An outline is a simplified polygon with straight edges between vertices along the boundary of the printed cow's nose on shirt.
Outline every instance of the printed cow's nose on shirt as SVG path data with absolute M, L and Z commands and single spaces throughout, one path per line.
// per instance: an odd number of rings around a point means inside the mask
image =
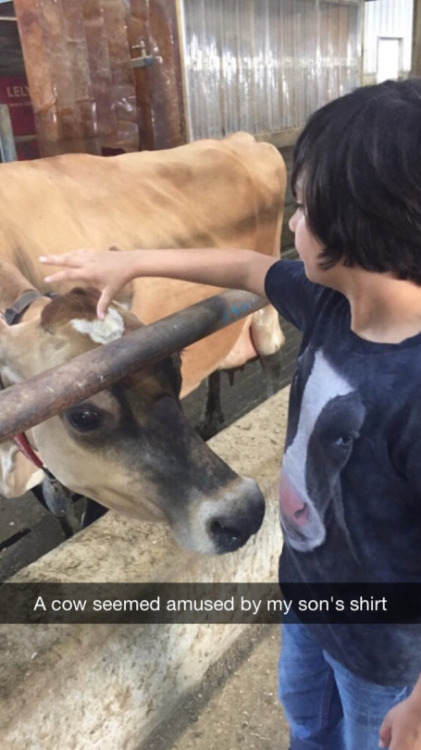
M 291 482 L 285 473 L 282 477 L 280 486 L 279 501 L 281 516 L 290 522 L 289 523 L 297 527 L 304 525 L 309 522 L 309 507 L 307 501 L 302 498 L 297 490 Z

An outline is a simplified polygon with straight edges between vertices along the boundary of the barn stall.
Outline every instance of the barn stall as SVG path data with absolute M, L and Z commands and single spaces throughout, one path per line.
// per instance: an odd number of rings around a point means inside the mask
M 69 0 L 33 2 L 18 0 L 1 3 L 0 92 L 12 126 L 1 131 L 1 143 L 19 158 L 76 151 L 108 154 L 123 151 L 166 148 L 202 137 L 218 137 L 242 128 L 277 145 L 290 167 L 293 143 L 308 114 L 318 105 L 358 85 L 360 74 L 362 3 L 357 0 L 342 2 L 296 0 L 280 3 L 276 0 L 238 0 L 229 3 L 163 0 L 99 0 L 74 3 Z M 226 426 L 266 398 L 259 365 L 252 365 L 236 375 L 236 386 L 230 389 L 227 378 L 222 383 Z M 29 534 L 30 528 L 37 524 L 41 510 L 30 504 L 26 518 L 31 520 L 10 529 L 12 533 L 4 539 L 3 565 L 16 564 L 33 537 L 37 556 L 53 536 L 55 545 L 62 532 L 54 519 L 41 517 L 41 524 L 48 524 L 48 534 Z M 283 388 L 289 381 L 298 341 L 295 332 L 287 327 L 287 343 L 275 389 Z M 292 251 L 292 237 L 287 224 L 293 209 L 293 196 L 287 191 L 282 244 L 285 253 Z M 205 388 L 185 402 L 186 411 L 194 422 L 199 421 Z
M 354 0 L 291 0 L 280 3 L 275 0 L 200 1 L 87 0 L 75 5 L 71 0 L 31 2 L 19 0 L 1 5 L 0 33 L 9 52 L 1 57 L 2 101 L 8 108 L 1 132 L 3 158 L 15 150 L 17 159 L 76 151 L 104 154 L 169 147 L 202 137 L 219 137 L 242 128 L 278 146 L 289 164 L 292 146 L 308 114 L 321 104 L 357 86 L 361 80 L 362 3 Z M 226 649 L 241 628 L 214 626 L 137 626 L 129 631 L 105 626 L 38 627 L 35 634 L 25 626 L 1 627 L 8 658 L 4 663 L 8 696 L 0 712 L 4 737 L 19 750 L 32 741 L 49 750 L 69 741 L 69 726 L 75 726 L 72 742 L 75 748 L 116 746 L 136 748 L 155 724 L 175 706 L 171 701 L 198 682 L 210 663 Z M 276 479 L 284 425 L 283 417 L 271 436 L 268 425 L 273 423 L 274 401 L 262 405 L 215 438 L 215 449 L 237 468 L 258 477 L 266 493 L 269 507 L 264 529 L 245 550 L 222 562 L 191 558 L 176 550 L 165 530 L 145 525 L 134 529 L 123 519 L 111 514 L 18 574 L 15 581 L 63 581 L 168 580 L 169 570 L 176 570 L 182 580 L 273 580 L 281 541 L 276 530 Z M 23 558 L 7 540 L 29 541 L 30 532 L 22 534 L 9 514 L 3 557 L 5 577 L 21 567 Z M 29 712 L 28 728 L 23 732 L 17 724 L 23 701 Z M 125 709 L 110 715 L 102 699 L 105 684 L 108 706 L 113 700 Z M 275 397 L 280 416 L 285 413 L 287 393 L 282 389 Z M 27 672 L 27 694 L 17 700 L 23 670 Z M 45 534 L 28 561 L 46 552 Z M 290 369 L 285 367 L 278 384 L 281 389 L 289 381 Z M 234 403 L 230 420 L 234 422 L 243 408 Z M 46 721 L 52 694 L 58 708 Z M 134 554 L 139 538 L 145 538 L 145 549 Z M 285 228 L 282 244 L 288 248 L 292 239 Z M 162 695 L 163 679 L 175 688 Z M 292 196 L 287 196 L 286 220 L 291 212 Z M 102 662 L 103 667 L 97 682 L 91 678 Z M 75 696 L 82 690 L 89 710 Z M 296 350 L 297 339 L 291 339 L 291 360 Z M 185 403 L 194 415 L 197 402 Z M 51 670 L 57 674 L 57 684 L 50 682 Z M 254 391 L 261 375 L 256 367 Z M 53 669 L 59 652 L 61 669 Z M 115 653 L 121 657 L 116 672 Z

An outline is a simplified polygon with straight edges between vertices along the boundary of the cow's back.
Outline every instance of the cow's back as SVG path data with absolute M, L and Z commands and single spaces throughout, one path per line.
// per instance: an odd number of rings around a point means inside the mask
M 39 289 L 45 289 L 43 278 L 46 269 L 37 261 L 40 255 L 64 252 L 82 247 L 94 247 L 102 251 L 114 246 L 121 249 L 179 247 L 216 247 L 215 262 L 218 248 L 247 248 L 275 256 L 279 253 L 281 224 L 286 177 L 283 159 L 274 147 L 265 143 L 257 143 L 248 134 L 237 134 L 222 141 L 200 141 L 166 151 L 131 153 L 108 158 L 82 154 L 69 154 L 27 162 L 15 162 L 1 165 L 0 196 L 0 242 L 2 257 L 12 260 Z M 216 289 L 163 279 L 136 279 L 133 286 L 132 309 L 146 324 L 213 294 Z M 243 326 L 240 322 L 210 342 L 199 342 L 184 353 L 184 374 L 187 391 L 218 364 L 231 349 Z M 191 377 L 190 388 L 187 383 L 192 368 L 197 370 Z M 69 284 L 57 287 L 58 292 L 66 290 Z

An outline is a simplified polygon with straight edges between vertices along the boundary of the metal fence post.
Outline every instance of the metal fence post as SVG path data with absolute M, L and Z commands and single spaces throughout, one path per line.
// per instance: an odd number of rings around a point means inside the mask
M 0 152 L 1 162 L 17 161 L 17 156 L 15 144 L 11 122 L 9 110 L 8 106 L 5 104 L 0 104 Z

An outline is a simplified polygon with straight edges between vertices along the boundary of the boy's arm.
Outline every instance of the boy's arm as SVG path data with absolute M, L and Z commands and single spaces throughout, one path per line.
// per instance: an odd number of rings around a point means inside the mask
M 248 250 L 223 250 L 211 248 L 187 249 L 156 249 L 100 252 L 93 250 L 80 250 L 59 255 L 44 256 L 40 258 L 41 262 L 50 265 L 62 266 L 63 269 L 46 277 L 45 280 L 49 283 L 65 280 L 84 281 L 101 290 L 97 311 L 99 317 L 103 318 L 111 300 L 124 285 L 136 277 L 145 276 L 164 277 L 194 282 L 218 287 L 241 289 L 265 296 L 264 283 L 267 271 L 276 262 L 276 258 Z
M 384 719 L 379 731 L 380 740 L 379 747 L 386 748 L 390 750 L 421 750 L 421 676 L 420 676 L 409 697 L 398 704 L 390 710 Z

